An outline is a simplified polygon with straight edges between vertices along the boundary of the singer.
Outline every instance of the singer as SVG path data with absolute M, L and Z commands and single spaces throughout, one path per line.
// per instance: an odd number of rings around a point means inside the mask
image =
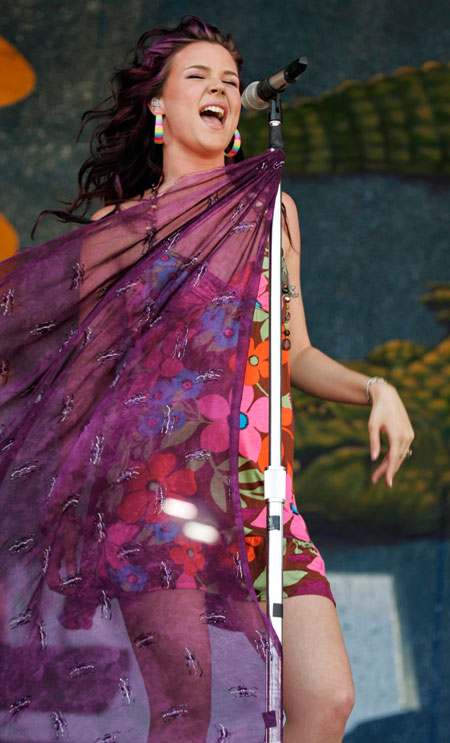
M 265 510 L 262 492 L 268 432 L 267 241 L 283 157 L 278 151 L 242 161 L 238 128 L 241 105 L 241 57 L 233 39 L 195 16 L 186 16 L 173 30 L 155 29 L 141 36 L 131 63 L 114 74 L 112 98 L 85 114 L 84 122 L 97 121 L 90 156 L 80 169 L 78 194 L 64 216 L 85 225 L 3 262 L 0 280 L 1 482 L 2 607 L 0 739 L 26 742 L 63 740 L 144 743 L 227 741 L 261 743 L 276 713 L 265 706 L 266 658 L 271 627 L 265 614 Z M 285 513 L 284 743 L 338 743 L 354 700 L 351 672 L 324 563 L 296 507 L 292 486 L 293 416 L 288 402 L 283 411 L 284 463 L 288 472 Z M 379 457 L 381 431 L 389 436 L 389 452 L 373 473 L 373 483 L 383 476 L 388 487 L 408 453 L 414 432 L 395 387 L 347 369 L 310 345 L 300 291 L 300 235 L 295 202 L 285 193 L 283 250 L 285 254 L 283 383 L 325 399 L 371 406 L 368 424 L 371 458 Z M 90 219 L 73 216 L 78 206 L 86 210 L 96 198 L 104 205 Z

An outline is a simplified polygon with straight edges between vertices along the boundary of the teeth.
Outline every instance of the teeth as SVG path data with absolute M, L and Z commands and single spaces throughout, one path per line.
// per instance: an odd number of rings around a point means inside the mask
M 219 115 L 220 120 L 222 120 L 224 116 L 224 111 L 221 107 L 213 105 L 209 105 L 202 109 L 201 113 L 203 113 L 207 111 L 210 111 Z

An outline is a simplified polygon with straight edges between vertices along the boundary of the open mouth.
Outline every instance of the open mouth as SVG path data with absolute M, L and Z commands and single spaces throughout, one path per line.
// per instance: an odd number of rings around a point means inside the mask
M 217 105 L 212 104 L 208 104 L 200 110 L 200 115 L 205 122 L 210 125 L 214 126 L 214 128 L 222 128 L 226 117 L 226 111 L 224 107 Z

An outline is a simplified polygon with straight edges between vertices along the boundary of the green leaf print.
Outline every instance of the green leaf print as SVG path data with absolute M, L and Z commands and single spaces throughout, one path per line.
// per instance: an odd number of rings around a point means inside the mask
M 267 572 L 266 567 L 263 572 L 253 581 L 255 590 L 256 591 L 266 592 L 266 581 L 267 580 L 266 576 Z
M 210 489 L 211 495 L 217 506 L 226 513 L 227 507 L 227 483 L 223 476 L 218 472 L 216 471 L 211 480 Z
M 288 587 L 300 581 L 303 577 L 307 575 L 307 571 L 297 570 L 290 570 L 288 571 L 283 571 L 283 587 Z M 263 572 L 254 580 L 254 584 L 255 590 L 260 592 L 265 593 L 266 589 L 267 573 L 266 567 Z M 284 597 L 287 597 L 287 593 L 283 592 Z
M 286 408 L 290 408 L 291 407 L 290 396 L 289 392 L 282 396 L 282 407 Z
M 239 472 L 239 484 L 252 483 L 259 482 L 263 480 L 263 475 L 258 468 L 252 468 Z
M 303 577 L 307 575 L 307 571 L 297 570 L 284 570 L 283 573 L 283 587 L 288 587 L 295 584 L 300 581 Z
M 161 444 L 161 448 L 165 448 L 171 446 L 176 446 L 182 443 L 191 437 L 194 433 L 200 422 L 201 421 L 188 421 L 180 428 L 173 431 L 168 435 L 166 437 L 165 441 Z

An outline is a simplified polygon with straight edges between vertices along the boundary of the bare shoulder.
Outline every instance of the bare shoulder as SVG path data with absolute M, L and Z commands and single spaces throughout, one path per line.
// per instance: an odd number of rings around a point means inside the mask
M 286 223 L 288 224 L 283 223 L 283 231 L 285 235 L 285 239 L 283 241 L 283 247 L 286 241 L 286 255 L 292 250 L 298 254 L 300 253 L 300 241 L 301 243 L 299 221 L 297 208 L 294 200 L 290 195 L 285 192 L 282 192 L 282 202 L 285 208 L 286 214 Z
M 124 210 L 132 207 L 138 204 L 143 199 L 147 198 L 148 191 L 144 192 L 142 199 L 141 197 L 131 198 L 121 203 L 118 210 Z M 107 216 L 115 211 L 114 205 L 109 205 L 102 208 L 97 211 L 91 216 L 91 220 L 98 220 L 102 218 Z
M 284 204 L 286 208 L 286 210 L 297 213 L 297 208 L 294 200 L 287 192 L 283 191 L 282 194 L 282 201 Z
M 90 219 L 94 221 L 98 220 L 110 214 L 114 211 L 114 206 L 109 205 L 102 208 L 97 211 L 92 215 L 91 215 Z

